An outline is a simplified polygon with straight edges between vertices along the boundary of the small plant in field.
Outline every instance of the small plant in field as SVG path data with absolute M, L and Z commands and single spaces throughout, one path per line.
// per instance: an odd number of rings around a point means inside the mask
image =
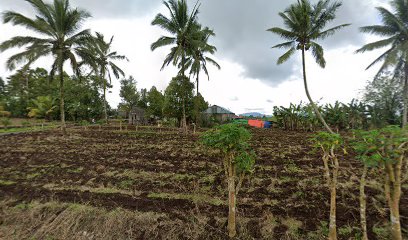
M 405 155 L 408 148 L 408 136 L 406 131 L 397 126 L 390 126 L 382 129 L 365 132 L 359 132 L 355 135 L 362 140 L 354 144 L 354 148 L 358 155 L 358 158 L 363 161 L 365 168 L 370 166 L 377 167 L 382 167 L 384 170 L 384 188 L 385 198 L 390 209 L 391 231 L 393 239 L 401 240 L 402 238 L 399 207 L 401 194 L 401 185 L 403 181 L 402 170 L 404 164 L 408 164 L 405 159 Z
M 223 164 L 228 186 L 228 202 L 229 206 L 228 227 L 229 236 L 233 238 L 236 234 L 236 199 L 243 181 L 247 174 L 252 172 L 255 162 L 255 153 L 251 151 L 248 142 L 250 140 L 251 136 L 250 132 L 244 128 L 234 124 L 225 124 L 217 127 L 204 133 L 201 137 L 201 142 L 206 146 L 213 149 L 219 150 L 223 157 Z
M 80 125 L 84 127 L 85 130 L 87 130 L 87 129 L 90 124 L 87 120 L 82 120 L 80 123 Z
M 372 131 L 354 131 L 354 138 L 351 143 L 352 147 L 357 155 L 357 159 L 361 161 L 363 165 L 363 171 L 360 180 L 360 185 L 359 189 L 360 193 L 359 199 L 360 205 L 360 222 L 362 233 L 362 240 L 368 240 L 367 230 L 366 209 L 366 198 L 365 189 L 367 173 L 369 168 L 378 166 L 381 156 L 376 149 L 378 144 L 380 131 L 376 130 Z
M 337 182 L 339 166 L 338 156 L 338 151 L 342 149 L 343 141 L 342 137 L 338 134 L 336 134 L 325 132 L 318 132 L 312 139 L 315 148 L 320 149 L 323 155 L 322 157 L 324 165 L 324 173 L 326 180 L 327 185 L 330 190 L 330 210 L 329 233 L 329 239 L 337 239 L 336 214 L 336 194 Z
M 24 121 L 22 123 L 21 121 L 21 125 L 25 128 L 27 128 L 32 124 L 28 121 Z
M 7 118 L 11 116 L 11 113 L 9 111 L 5 111 L 4 107 L 0 105 L 0 117 L 2 117 Z
M 2 118 L 0 121 L 2 125 L 3 125 L 5 129 L 7 129 L 9 125 L 10 127 L 11 123 L 11 120 L 8 118 Z

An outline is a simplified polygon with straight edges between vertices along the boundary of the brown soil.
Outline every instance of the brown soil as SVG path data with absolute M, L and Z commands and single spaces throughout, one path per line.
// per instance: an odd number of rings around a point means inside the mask
M 64 138 L 56 131 L 25 133 L 0 137 L 0 200 L 15 199 L 12 204 L 35 201 L 45 202 L 56 200 L 61 202 L 86 204 L 107 209 L 123 208 L 131 211 L 164 213 L 171 217 L 188 222 L 192 211 L 209 218 L 205 235 L 222 237 L 219 232 L 225 231 L 225 219 L 228 209 L 226 205 L 226 187 L 221 166 L 221 160 L 217 153 L 201 148 L 197 136 L 179 134 L 177 130 L 153 128 L 128 128 L 128 132 L 118 131 L 118 127 L 92 128 L 86 130 L 80 127 L 70 129 L 70 135 Z M 246 224 L 240 223 L 239 233 L 253 238 L 298 239 L 312 238 L 311 232 L 315 232 L 318 236 L 324 234 L 329 212 L 329 192 L 324 184 L 322 162 L 318 152 L 312 152 L 309 141 L 310 133 L 291 132 L 274 129 L 253 129 L 252 145 L 258 156 L 256 169 L 250 180 L 246 181 L 238 198 L 239 219 L 247 219 Z M 340 156 L 340 175 L 339 179 L 337 220 L 338 228 L 345 229 L 340 235 L 340 239 L 353 239 L 359 231 L 358 178 L 360 174 L 360 164 L 350 155 Z M 368 226 L 370 239 L 379 239 L 372 227 L 383 226 L 387 221 L 388 215 L 382 192 L 380 179 L 375 179 L 379 174 L 371 173 L 369 180 L 377 184 L 372 184 L 367 187 L 368 201 Z M 402 225 L 406 232 L 408 225 L 408 195 L 404 194 L 401 201 Z M 300 226 L 293 228 L 291 221 L 301 222 Z M 406 184 L 403 191 L 408 192 Z

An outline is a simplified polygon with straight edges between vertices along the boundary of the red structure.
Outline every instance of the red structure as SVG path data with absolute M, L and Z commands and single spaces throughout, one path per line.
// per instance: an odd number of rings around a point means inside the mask
M 253 127 L 260 128 L 264 128 L 264 121 L 258 120 L 248 120 L 248 125 Z

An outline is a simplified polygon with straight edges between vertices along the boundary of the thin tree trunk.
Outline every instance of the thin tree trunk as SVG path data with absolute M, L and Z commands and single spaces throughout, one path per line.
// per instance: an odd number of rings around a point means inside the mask
M 362 235 L 362 240 L 368 240 L 367 231 L 366 209 L 366 196 L 365 192 L 366 178 L 368 168 L 364 163 L 363 172 L 360 181 L 360 199 L 359 197 L 360 205 L 360 220 L 361 228 L 363 236 Z
M 182 104 L 183 115 L 182 124 L 182 128 L 184 133 L 186 134 L 187 132 L 187 125 L 186 118 L 185 103 L 185 99 L 183 99 Z
M 404 74 L 405 76 L 403 90 L 403 112 L 402 127 L 403 127 L 407 126 L 408 116 L 408 63 L 405 63 L 404 68 Z
M 385 188 L 385 193 L 388 204 L 390 211 L 391 231 L 393 240 L 402 240 L 402 236 L 400 220 L 399 204 L 400 200 L 401 192 L 401 167 L 402 159 L 400 159 L 396 165 L 392 167 L 392 164 L 388 163 L 386 165 Z
M 196 95 L 198 96 L 199 92 L 199 73 L 197 73 L 196 82 L 197 86 L 196 87 L 197 91 Z
M 236 233 L 236 198 L 235 189 L 236 191 L 235 185 L 234 170 L 234 166 L 232 162 L 232 159 L 229 159 L 228 166 L 228 194 L 229 198 L 228 200 L 229 204 L 228 225 L 228 233 L 230 238 L 231 238 L 235 237 Z
M 307 97 L 311 104 L 313 108 L 315 113 L 328 132 L 334 134 L 334 133 L 330 127 L 329 127 L 319 111 L 317 106 L 312 99 L 309 92 L 308 87 L 306 73 L 306 65 L 305 60 L 306 62 L 305 55 L 305 51 L 303 47 L 302 52 L 302 59 L 303 71 L 304 85 Z
M 60 82 L 60 108 L 61 126 L 63 136 L 67 135 L 66 134 L 65 114 L 64 101 L 64 85 L 63 66 L 64 63 L 62 53 L 61 51 L 58 55 L 59 59 L 59 64 Z
M 103 81 L 103 87 L 104 95 L 103 93 L 104 103 L 104 119 L 106 124 L 108 124 L 107 108 L 106 97 L 106 88 L 107 86 L 105 78 L 104 74 L 105 75 L 103 70 L 101 70 L 101 78 Z
M 329 239 L 332 240 L 337 240 L 337 236 L 336 215 L 336 195 L 337 181 L 339 166 L 338 160 L 336 156 L 334 154 L 332 148 L 332 153 L 331 154 L 334 162 L 332 178 L 330 189 L 331 194 L 330 209 L 330 213 L 329 234 Z

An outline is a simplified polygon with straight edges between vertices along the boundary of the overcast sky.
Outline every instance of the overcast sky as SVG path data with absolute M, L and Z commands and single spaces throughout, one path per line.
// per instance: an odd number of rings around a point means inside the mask
M 284 52 L 270 47 L 283 41 L 265 29 L 282 25 L 282 21 L 278 14 L 294 1 L 270 0 L 201 0 L 199 20 L 202 24 L 213 29 L 217 35 L 210 41 L 219 49 L 214 57 L 221 66 L 221 70 L 210 67 L 210 81 L 203 75 L 200 82 L 200 92 L 209 103 L 223 106 L 238 114 L 253 111 L 271 114 L 273 106 L 287 105 L 291 102 L 307 101 L 302 82 L 301 57 L 299 52 L 287 63 L 277 66 L 276 61 Z M 107 37 L 115 35 L 113 49 L 128 57 L 130 61 L 117 63 L 128 75 L 132 75 L 137 80 L 138 88 L 149 88 L 154 85 L 163 92 L 172 77 L 178 72 L 172 65 L 160 72 L 163 61 L 169 49 L 165 48 L 151 52 L 150 46 L 159 36 L 168 34 L 157 27 L 151 26 L 151 22 L 156 14 L 160 12 L 167 15 L 167 10 L 160 0 L 71 0 L 71 6 L 88 10 L 93 15 L 82 27 L 103 33 Z M 312 59 L 311 55 L 307 55 L 307 65 L 309 86 L 313 98 L 322 102 L 333 102 L 337 100 L 347 102 L 359 97 L 361 91 L 368 81 L 372 79 L 379 66 L 368 71 L 364 70 L 381 52 L 354 54 L 363 44 L 376 40 L 373 36 L 359 33 L 358 28 L 362 26 L 378 24 L 379 18 L 375 6 L 387 6 L 385 0 L 343 0 L 343 5 L 338 12 L 338 17 L 331 25 L 351 23 L 350 27 L 339 32 L 321 43 L 325 49 L 326 68 L 321 70 Z M 34 16 L 30 5 L 23 0 L 0 0 L 0 11 L 11 10 Z M 16 35 L 28 35 L 27 30 L 0 23 L 0 43 Z M 0 76 L 4 79 L 12 73 L 5 69 L 5 61 L 17 50 L 11 50 L 0 54 Z M 114 87 L 108 97 L 110 104 L 115 108 L 120 101 L 119 92 L 119 80 L 113 80 Z M 50 58 L 44 58 L 33 66 L 50 69 L 51 62 Z M 188 0 L 191 8 L 196 1 Z

